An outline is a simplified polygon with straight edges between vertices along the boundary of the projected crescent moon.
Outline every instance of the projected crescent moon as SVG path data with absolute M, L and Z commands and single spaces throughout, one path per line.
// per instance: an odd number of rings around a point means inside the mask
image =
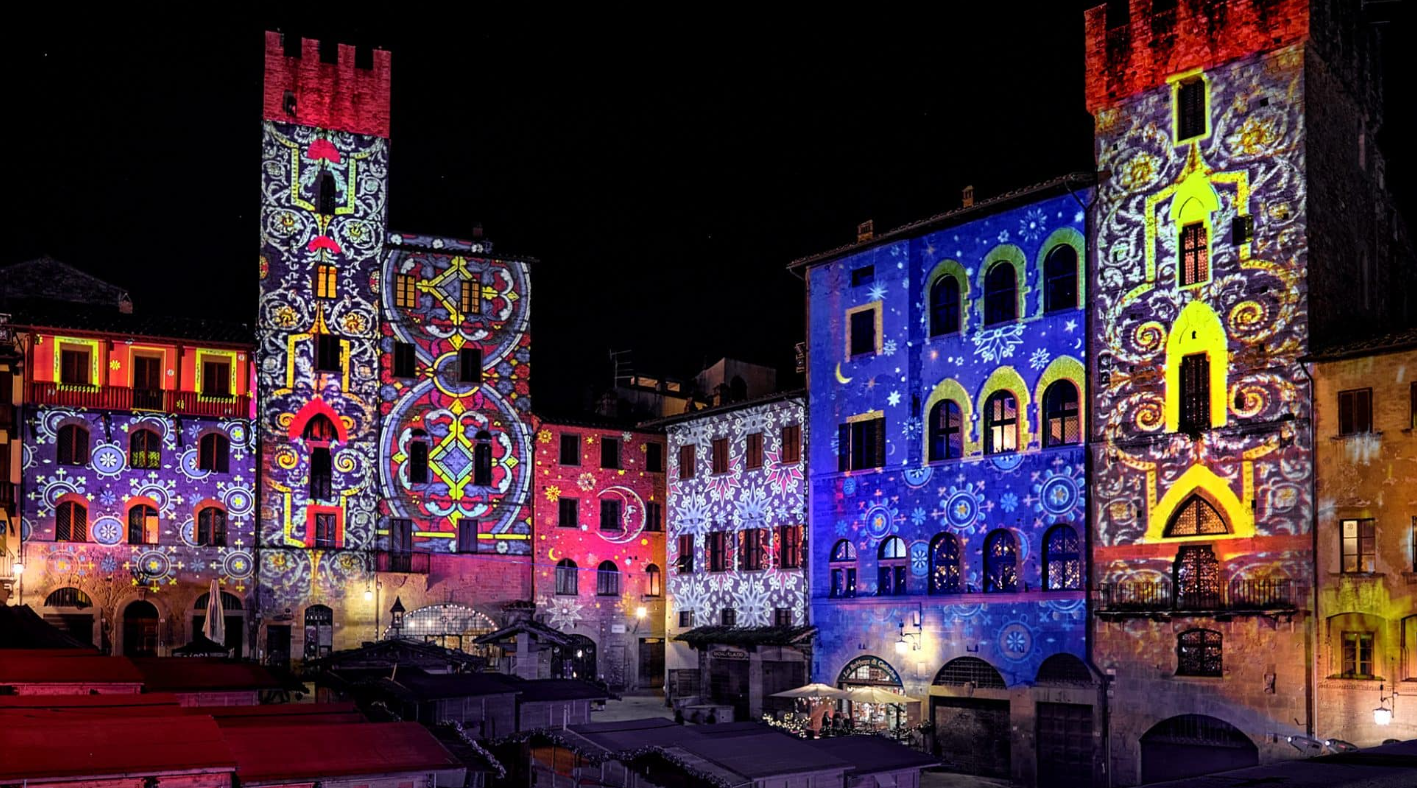
M 549 560 L 554 561 L 558 560 L 554 556 L 556 548 L 552 546 L 548 551 L 547 555 Z
M 841 371 L 841 365 L 839 361 L 835 369 L 835 377 L 838 383 L 845 385 L 850 383 L 852 379 L 844 376 Z
M 626 544 L 638 537 L 643 529 L 645 517 L 645 503 L 639 494 L 625 486 L 609 486 L 596 495 L 599 500 L 608 494 L 617 497 L 622 503 L 624 510 L 623 529 L 619 532 L 600 530 L 599 534 L 605 541 L 615 544 Z

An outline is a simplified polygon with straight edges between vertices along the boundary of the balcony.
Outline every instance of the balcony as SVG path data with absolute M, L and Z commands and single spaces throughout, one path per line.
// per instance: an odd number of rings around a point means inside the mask
M 1284 615 L 1291 614 L 1300 608 L 1305 589 L 1293 580 L 1237 580 L 1215 587 L 1174 591 L 1171 580 L 1129 581 L 1101 584 L 1098 615 L 1113 617 L 1163 615 L 1167 614 L 1228 616 L 1237 614 Z
M 426 552 L 381 552 L 376 553 L 376 570 L 382 572 L 417 574 L 429 574 L 431 554 Z
M 30 383 L 28 400 L 33 403 L 81 409 L 123 411 L 145 410 L 184 415 L 220 418 L 249 418 L 249 396 L 200 396 L 197 392 L 141 389 L 106 386 L 74 386 L 40 381 Z

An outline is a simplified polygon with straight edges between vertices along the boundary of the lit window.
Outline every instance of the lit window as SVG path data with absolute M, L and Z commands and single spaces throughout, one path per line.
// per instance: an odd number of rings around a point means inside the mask
M 831 578 L 830 596 L 834 598 L 850 598 L 856 596 L 857 574 L 856 562 L 857 558 L 855 547 L 848 541 L 843 539 L 834 544 L 829 557 L 830 574 Z
M 155 470 L 160 468 L 162 456 L 160 438 L 155 431 L 148 429 L 138 429 L 133 431 L 130 437 L 129 466 L 134 469 Z
M 1178 658 L 1176 674 L 1182 676 L 1194 676 L 1217 677 L 1222 676 L 1222 636 L 1220 632 L 1206 629 L 1193 629 L 1181 633 L 1178 637 L 1177 654 Z
M 1375 558 L 1375 519 L 1350 519 L 1340 521 L 1341 541 L 1342 573 L 1370 573 L 1376 571 Z
M 645 595 L 651 597 L 660 597 L 662 594 L 662 579 L 661 570 L 655 564 L 651 564 L 646 567 L 646 590 Z
M 334 265 L 322 264 L 316 268 L 315 283 L 316 297 L 323 299 L 332 299 L 337 297 L 337 270 Z
M 1163 534 L 1167 537 L 1215 535 L 1229 533 L 1229 528 L 1225 520 L 1209 502 L 1197 495 L 1192 495 L 1183 502 L 1169 522 Z
M 1079 400 L 1077 388 L 1070 381 L 1060 380 L 1051 384 L 1045 392 L 1043 401 L 1044 409 L 1044 420 L 1043 443 L 1047 447 L 1075 444 L 1081 442 L 1081 431 L 1079 411 Z
M 1013 592 L 1017 590 L 1018 575 L 1017 558 L 1017 545 L 1015 537 L 1010 532 L 999 529 L 990 533 L 986 539 L 984 547 L 985 592 Z
M 952 400 L 941 400 L 931 407 L 929 419 L 929 462 L 958 458 L 962 456 L 962 416 L 960 406 Z
M 1043 582 L 1045 590 L 1078 590 L 1082 588 L 1082 566 L 1080 541 L 1076 530 L 1066 523 L 1053 526 L 1045 535 L 1044 546 Z
M 1175 607 L 1179 610 L 1213 610 L 1219 607 L 1221 600 L 1221 589 L 1219 564 L 1211 547 L 1207 545 L 1186 545 L 1179 550 L 1173 568 L 1173 583 L 1175 590 Z
M 1374 635 L 1370 632 L 1342 632 L 1342 678 L 1373 678 Z
M 984 453 L 993 454 L 1015 451 L 1019 449 L 1017 400 L 1011 392 L 1001 391 L 991 395 L 985 405 L 985 440 Z
M 158 514 L 155 508 L 146 504 L 139 503 L 132 506 L 128 511 L 128 543 L 135 545 L 156 544 L 159 526 Z
M 962 589 L 959 541 L 953 534 L 941 533 L 935 537 L 931 544 L 929 594 L 946 594 L 959 593 Z
M 1208 232 L 1204 223 L 1197 222 L 1182 226 L 1180 240 L 1181 251 L 1180 286 L 1201 284 L 1209 278 L 1208 241 Z
M 395 285 L 395 306 L 399 308 L 416 308 L 418 304 L 416 285 L 416 277 L 409 274 L 397 274 Z
M 471 315 L 479 313 L 480 309 L 479 284 L 475 282 L 465 280 L 461 282 L 460 297 L 460 311 L 465 315 Z

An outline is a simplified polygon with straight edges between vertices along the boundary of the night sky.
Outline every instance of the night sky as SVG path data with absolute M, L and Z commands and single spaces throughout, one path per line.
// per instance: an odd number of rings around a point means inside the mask
M 467 237 L 479 221 L 498 251 L 533 256 L 533 397 L 562 411 L 611 381 L 610 350 L 632 350 L 637 372 L 685 376 L 726 354 L 792 369 L 792 345 L 802 338 L 802 284 L 784 269 L 791 259 L 853 241 L 857 222 L 874 218 L 878 232 L 959 205 L 961 187 L 973 183 L 980 198 L 1092 166 L 1091 119 L 1083 105 L 1083 9 L 1094 2 L 1046 3 L 989 3 L 919 19 L 856 18 L 837 24 L 776 24 L 737 14 L 680 21 L 644 17 L 499 21 L 345 24 L 282 17 L 179 31 L 143 25 L 35 23 L 6 42 L 10 215 L 0 239 L 0 265 L 49 254 L 130 289 L 137 311 L 207 315 L 248 323 L 255 317 L 263 33 L 265 28 L 393 50 L 390 229 Z M 1389 144 L 1389 184 L 1413 183 L 1413 156 Z M 1417 73 L 1412 46 L 1388 67 L 1390 95 L 1404 92 L 1395 75 Z M 1386 139 L 1412 138 L 1390 111 Z M 1412 24 L 1404 17 L 1396 30 L 1410 40 Z

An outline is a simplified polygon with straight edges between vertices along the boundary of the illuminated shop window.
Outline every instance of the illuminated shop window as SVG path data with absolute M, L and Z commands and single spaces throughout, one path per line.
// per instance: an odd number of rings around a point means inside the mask
M 663 532 L 663 516 L 661 503 L 655 502 L 646 502 L 644 530 L 648 532 Z
M 1196 77 L 1180 82 L 1175 91 L 1176 134 L 1178 143 L 1205 135 L 1207 129 L 1206 84 L 1202 78 Z
M 599 527 L 601 531 L 623 531 L 621 501 L 607 499 L 600 502 L 600 520 Z
M 694 446 L 690 445 L 680 446 L 679 453 L 679 457 L 678 478 L 681 480 L 692 479 L 695 474 L 696 451 Z
M 679 535 L 677 542 L 678 552 L 676 569 L 679 574 L 691 574 L 695 571 L 694 562 L 694 536 L 690 534 Z
M 878 353 L 880 313 L 879 303 L 867 306 L 855 308 L 848 312 L 848 349 L 851 358 Z
M 219 360 L 205 359 L 202 365 L 202 395 L 211 398 L 229 398 L 232 394 L 232 384 L 231 365 L 229 361 L 223 359 Z
M 857 569 L 856 564 L 857 557 L 855 547 L 847 540 L 843 539 L 834 544 L 829 558 L 831 582 L 830 596 L 834 598 L 850 598 L 856 596 Z
M 483 360 L 481 348 L 465 347 L 459 351 L 459 382 L 476 384 L 482 382 L 483 372 Z
M 1179 273 L 1181 286 L 1201 284 L 1209 278 L 1209 243 L 1207 226 L 1202 222 L 1188 223 L 1182 227 L 1180 236 L 1181 264 Z
M 226 546 L 227 515 L 225 511 L 215 506 L 208 506 L 198 511 L 197 524 L 197 544 L 205 546 Z
M 767 529 L 753 528 L 741 531 L 741 546 L 739 558 L 740 569 L 744 571 L 757 571 L 766 568 L 768 533 Z
M 907 591 L 906 581 L 907 557 L 905 543 L 900 537 L 890 537 L 881 543 L 878 549 L 878 581 L 877 592 L 879 596 L 888 596 L 905 595 Z
M 330 449 L 324 447 L 316 447 L 311 450 L 309 484 L 309 497 L 314 500 L 329 500 L 333 497 L 332 486 L 332 466 Z
M 985 437 L 984 453 L 994 454 L 1018 450 L 1018 415 L 1017 400 L 1010 391 L 998 391 L 991 395 L 985 404 Z
M 1045 447 L 1050 447 L 1075 444 L 1081 442 L 1081 429 L 1079 411 L 1079 398 L 1077 388 L 1071 381 L 1060 380 L 1051 384 L 1045 392 L 1043 400 L 1044 412 L 1044 429 L 1043 438 Z
M 400 378 L 410 378 L 416 376 L 416 357 L 414 345 L 410 343 L 395 341 L 393 355 L 393 376 Z
M 577 466 L 581 465 L 580 442 L 578 435 L 568 433 L 560 435 L 559 448 L 559 461 L 560 465 Z
M 715 531 L 707 534 L 706 545 L 709 572 L 723 572 L 729 570 L 728 553 L 728 534 L 721 531 Z
M 1017 592 L 1018 575 L 1017 562 L 1017 543 L 1013 534 L 1006 530 L 996 529 L 987 536 L 984 548 L 985 592 Z
M 1078 259 L 1076 250 L 1069 244 L 1063 243 L 1055 247 L 1048 253 L 1044 263 L 1044 311 L 1050 313 L 1077 308 L 1078 295 Z
M 408 445 L 408 479 L 411 484 L 427 483 L 429 479 L 429 445 L 425 431 L 415 429 L 412 434 L 412 438 Z
M 712 454 L 712 474 L 726 474 L 729 469 L 729 448 L 727 439 L 722 438 L 718 439 L 714 439 L 711 444 Z
M 89 432 L 85 427 L 75 424 L 69 424 L 60 428 L 57 434 L 57 462 L 61 465 L 80 466 L 88 464 L 89 452 Z
M 794 625 L 794 620 L 793 611 L 789 608 L 774 608 L 774 626 L 782 628 L 791 627 Z
M 1173 566 L 1173 581 L 1175 592 L 1175 607 L 1179 610 L 1212 610 L 1219 607 L 1221 600 L 1220 573 L 1219 564 L 1210 546 L 1186 545 L 1179 550 Z
M 555 594 L 562 596 L 578 596 L 578 569 L 576 563 L 570 559 L 564 559 L 557 563 L 555 574 Z
M 930 548 L 930 571 L 929 594 L 948 594 L 959 593 L 962 589 L 959 540 L 953 534 L 941 533 L 932 540 Z
M 1343 391 L 1338 394 L 1339 416 L 1339 435 L 1348 435 L 1373 432 L 1372 389 L 1355 390 Z
M 1165 537 L 1197 536 L 1227 534 L 1230 529 L 1225 519 L 1211 503 L 1198 495 L 1190 495 L 1175 512 L 1168 523 L 1164 533 Z
M 476 433 L 474 439 L 473 462 L 473 478 L 472 485 L 477 486 L 490 486 L 492 482 L 492 457 L 491 434 L 484 430 Z
M 601 562 L 597 570 L 597 596 L 618 596 L 620 592 L 620 573 L 615 563 L 608 560 Z
M 312 605 L 306 609 L 304 616 L 305 631 L 304 644 L 304 654 L 306 659 L 314 659 L 331 654 L 333 641 L 333 610 L 325 605 Z
M 1185 676 L 1219 677 L 1223 675 L 1222 664 L 1222 636 L 1220 632 L 1206 629 L 1191 629 L 1178 634 L 1176 675 Z
M 465 315 L 473 315 L 479 313 L 480 309 L 479 284 L 473 281 L 465 280 L 461 282 L 460 293 L 460 311 Z
M 1374 635 L 1370 632 L 1356 632 L 1344 631 L 1342 635 L 1342 667 L 1341 678 L 1368 679 L 1374 678 Z
M 1082 588 L 1082 566 L 1080 540 L 1076 530 L 1066 523 L 1053 526 L 1044 536 L 1044 556 L 1043 581 L 1045 590 L 1078 590 Z
M 736 609 L 730 607 L 721 609 L 721 625 L 727 627 L 732 627 L 736 626 Z
M 621 442 L 618 438 L 602 437 L 600 442 L 601 448 L 601 460 L 600 464 L 602 469 L 622 469 Z
M 839 426 L 838 439 L 838 470 L 843 472 L 848 471 L 883 467 L 885 463 L 885 420 L 882 415 L 871 418 L 858 419 Z
M 60 353 L 60 383 L 66 386 L 89 386 L 94 385 L 92 374 L 90 351 L 86 348 L 64 347 Z
M 645 596 L 652 597 L 658 597 L 662 596 L 662 573 L 658 566 L 650 563 L 646 568 L 645 572 L 646 576 L 646 589 Z
M 128 543 L 133 545 L 156 544 L 159 527 L 158 514 L 155 508 L 146 504 L 138 503 L 128 509 Z
M 329 334 L 317 334 L 315 338 L 316 352 L 316 370 L 326 372 L 342 372 L 342 353 L 341 342 L 337 336 Z
M 661 473 L 665 470 L 663 466 L 664 460 L 664 448 L 663 444 L 653 442 L 645 443 L 646 467 L 646 472 Z
M 937 278 L 930 287 L 930 336 L 934 337 L 956 333 L 960 330 L 961 305 L 959 280 L 951 274 L 944 274 Z
M 798 569 L 804 564 L 804 558 L 803 527 L 799 525 L 786 525 L 777 527 L 778 549 L 778 565 L 780 569 Z
M 1375 519 L 1347 519 L 1340 522 L 1342 567 L 1343 573 L 1370 573 L 1375 571 Z
M 337 297 L 337 267 L 327 264 L 322 264 L 316 267 L 315 278 L 315 289 L 317 298 L 326 299 L 333 299 Z
M 801 437 L 801 426 L 797 424 L 783 426 L 781 433 L 781 463 L 786 464 L 797 463 L 801 461 L 802 442 Z
M 229 472 L 229 462 L 230 446 L 227 437 L 219 433 L 207 433 L 199 439 L 198 469 L 223 473 Z
M 994 264 L 988 271 L 985 281 L 985 326 L 991 326 L 1013 321 L 1018 318 L 1017 303 L 1017 278 L 1015 266 L 1007 261 L 1001 261 Z
M 160 438 L 154 430 L 146 429 L 137 429 L 130 434 L 129 466 L 133 469 L 140 469 L 155 470 L 161 467 L 162 452 Z
M 929 416 L 929 462 L 961 458 L 963 451 L 962 413 L 959 404 L 951 400 L 941 400 L 932 407 Z
M 399 308 L 416 308 L 418 304 L 416 284 L 416 276 L 409 274 L 397 274 L 395 280 L 395 306 Z
M 763 436 L 761 432 L 748 434 L 745 441 L 745 463 L 746 469 L 760 469 L 763 465 Z
M 75 501 L 64 501 L 56 509 L 56 541 L 81 542 L 87 541 L 87 509 Z
M 558 519 L 557 526 L 563 528 L 576 528 L 579 526 L 578 519 L 578 499 L 565 497 L 561 497 L 558 501 Z
M 317 211 L 324 216 L 333 216 L 336 211 L 337 185 L 334 175 L 329 170 L 321 170 L 317 184 Z
M 1185 355 L 1181 360 L 1179 375 L 1179 426 L 1182 432 L 1197 433 L 1211 426 L 1210 365 L 1207 353 Z

